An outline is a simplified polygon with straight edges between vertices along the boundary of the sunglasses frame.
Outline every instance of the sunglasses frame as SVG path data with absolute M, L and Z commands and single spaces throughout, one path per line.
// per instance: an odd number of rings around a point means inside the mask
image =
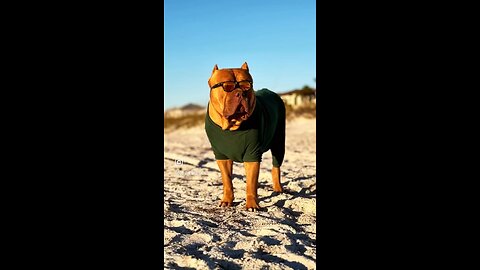
M 240 88 L 245 91 L 247 91 L 253 88 L 253 81 L 245 80 L 241 81 L 227 81 L 219 83 L 216 84 L 209 88 L 211 88 L 212 89 L 217 87 L 222 86 L 223 90 L 226 92 L 231 92 L 236 89 L 239 88 Z M 224 86 L 224 83 L 233 83 L 231 82 L 235 83 L 234 87 L 233 89 L 229 91 L 225 90 Z M 249 82 L 250 84 L 250 85 L 249 89 L 243 89 L 239 84 L 243 82 Z

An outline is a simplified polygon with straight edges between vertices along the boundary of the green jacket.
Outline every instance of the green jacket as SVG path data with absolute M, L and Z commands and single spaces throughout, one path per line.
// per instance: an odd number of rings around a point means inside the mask
M 285 150 L 285 106 L 281 98 L 275 93 L 267 89 L 263 89 L 255 91 L 256 101 L 255 110 L 249 118 L 241 124 L 240 128 L 234 131 L 224 130 L 212 121 L 208 113 L 208 105 L 205 123 L 205 128 L 207 136 L 210 142 L 216 159 L 221 160 L 231 159 L 236 162 L 248 162 L 261 161 L 262 154 L 268 150 L 272 150 L 273 166 L 280 167 L 283 161 Z

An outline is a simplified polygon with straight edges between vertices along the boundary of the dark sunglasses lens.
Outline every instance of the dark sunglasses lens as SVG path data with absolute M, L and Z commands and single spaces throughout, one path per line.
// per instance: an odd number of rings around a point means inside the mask
M 240 82 L 239 84 L 240 88 L 242 88 L 244 90 L 248 90 L 252 87 L 251 86 L 250 82 Z
M 234 90 L 235 88 L 235 83 L 233 82 L 225 82 L 224 84 L 223 82 L 223 87 L 225 91 L 229 92 Z

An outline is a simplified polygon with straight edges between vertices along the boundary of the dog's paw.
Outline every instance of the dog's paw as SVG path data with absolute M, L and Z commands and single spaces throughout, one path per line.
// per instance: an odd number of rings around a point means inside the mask
M 229 207 L 233 206 L 233 202 L 232 201 L 228 202 L 230 201 L 221 201 L 219 205 L 219 207 Z
M 247 198 L 246 203 L 246 208 L 248 211 L 252 211 L 254 212 L 258 210 L 260 210 L 260 206 L 259 205 L 255 199 L 251 199 Z
M 273 186 L 273 191 L 277 193 L 283 193 L 283 188 L 280 186 Z

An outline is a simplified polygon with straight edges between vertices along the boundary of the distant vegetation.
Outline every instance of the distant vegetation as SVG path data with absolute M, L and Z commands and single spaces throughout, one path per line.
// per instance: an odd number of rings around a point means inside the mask
M 181 128 L 188 128 L 203 124 L 205 119 L 205 113 L 203 114 L 193 114 L 189 115 L 181 116 L 177 118 L 171 117 L 164 117 L 164 130 L 167 131 L 173 131 L 174 129 Z
M 314 104 L 307 106 L 300 107 L 295 109 L 291 106 L 286 104 L 285 106 L 286 108 L 286 116 L 287 120 L 291 120 L 299 117 L 312 118 L 316 118 L 316 104 Z

